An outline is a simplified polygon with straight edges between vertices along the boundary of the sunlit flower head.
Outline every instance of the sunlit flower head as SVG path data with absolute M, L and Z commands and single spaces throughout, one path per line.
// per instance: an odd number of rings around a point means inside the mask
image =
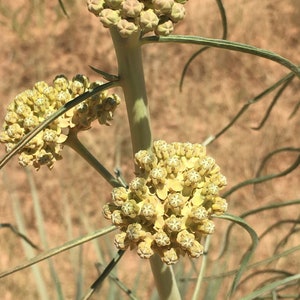
M 115 244 L 119 249 L 136 248 L 138 255 L 142 258 L 149 258 L 156 252 L 166 264 L 173 264 L 186 254 L 191 257 L 196 258 L 203 254 L 203 241 L 206 236 L 213 233 L 215 229 L 215 225 L 212 219 L 213 215 L 220 215 L 227 211 L 227 201 L 219 196 L 219 192 L 226 184 L 226 177 L 220 173 L 220 167 L 216 164 L 214 159 L 206 155 L 205 147 L 200 144 L 182 143 L 173 143 L 169 144 L 164 141 L 160 140 L 154 142 L 152 151 L 142 150 L 135 154 L 135 159 L 138 169 L 136 176 L 131 182 L 127 189 L 123 187 L 114 188 L 112 192 L 112 202 L 105 205 L 103 210 L 105 218 L 110 219 L 113 224 L 120 228 L 121 232 L 115 236 Z
M 0 142 L 5 143 L 8 152 L 27 134 L 65 104 L 81 94 L 102 84 L 101 82 L 89 82 L 88 78 L 82 75 L 76 75 L 72 80 L 68 80 L 64 75 L 58 75 L 53 82 L 53 87 L 42 81 L 37 82 L 31 90 L 26 90 L 15 97 L 12 103 L 9 104 L 0 136 Z M 101 124 L 109 125 L 113 117 L 113 113 L 120 102 L 120 98 L 115 94 L 108 95 L 108 92 L 103 92 L 84 101 L 65 113 L 54 121 L 32 139 L 19 153 L 19 162 L 22 166 L 33 165 L 37 170 L 42 165 L 46 165 L 51 168 L 56 160 L 61 159 L 61 151 L 66 140 L 70 129 L 78 131 L 90 129 L 92 121 L 97 120 Z
M 111 28 L 116 28 L 122 37 L 128 37 L 139 30 L 143 33 L 153 32 L 157 35 L 167 36 L 173 32 L 175 24 L 182 20 L 185 16 L 185 10 L 184 5 L 187 0 L 87 0 L 87 4 L 89 11 L 96 15 L 100 20 L 104 27 Z

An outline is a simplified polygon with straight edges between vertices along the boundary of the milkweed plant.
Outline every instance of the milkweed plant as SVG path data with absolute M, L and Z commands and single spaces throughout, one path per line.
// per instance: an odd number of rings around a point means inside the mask
M 244 227 L 252 239 L 248 252 L 244 255 L 236 272 L 228 296 L 233 296 L 245 271 L 258 243 L 257 233 L 242 218 L 230 214 L 230 204 L 227 199 L 230 194 L 242 186 L 274 178 L 284 174 L 278 174 L 265 178 L 260 177 L 241 184 L 223 193 L 223 189 L 227 186 L 226 170 L 222 170 L 207 148 L 218 136 L 196 143 L 177 140 L 170 142 L 160 139 L 153 140 L 149 109 L 152 99 L 148 102 L 143 67 L 142 48 L 149 44 L 178 43 L 198 45 L 202 47 L 187 64 L 186 69 L 194 58 L 204 51 L 213 47 L 246 53 L 274 61 L 292 71 L 268 90 L 257 97 L 254 102 L 272 90 L 300 76 L 300 69 L 288 60 L 272 52 L 245 44 L 228 41 L 226 35 L 227 28 L 225 12 L 222 1 L 217 1 L 224 28 L 224 35 L 222 39 L 213 39 L 194 36 L 173 34 L 177 24 L 189 17 L 185 7 L 187 0 L 87 0 L 87 8 L 93 18 L 97 18 L 100 26 L 104 26 L 110 34 L 113 43 L 118 65 L 118 75 L 113 75 L 93 68 L 100 79 L 96 81 L 90 81 L 86 75 L 76 74 L 72 79 L 63 74 L 55 75 L 52 84 L 41 81 L 15 96 L 7 108 L 0 136 L 0 142 L 4 144 L 7 154 L 1 161 L 2 168 L 13 155 L 17 155 L 19 164 L 24 167 L 32 167 L 36 170 L 46 167 L 50 170 L 55 167 L 56 161 L 63 159 L 63 148 L 69 146 L 93 167 L 111 186 L 110 202 L 102 203 L 102 216 L 110 226 L 108 231 L 115 230 L 115 236 L 111 243 L 118 252 L 106 269 L 93 283 L 84 299 L 88 299 L 101 284 L 121 258 L 125 251 L 133 251 L 136 255 L 136 260 L 150 261 L 152 273 L 160 299 L 181 299 L 182 296 L 172 268 L 186 257 L 194 260 L 202 260 L 202 265 L 192 299 L 200 299 L 202 294 L 200 286 L 203 279 L 211 236 L 219 229 L 215 221 L 221 218 Z M 78 133 L 89 130 L 96 122 L 108 128 L 114 125 L 120 103 L 125 103 L 128 117 L 133 151 L 134 177 L 129 183 L 118 173 L 113 174 L 89 152 L 79 139 Z M 23 268 L 55 254 L 46 252 L 44 256 L 28 263 Z M 229 128 L 244 111 L 240 111 L 228 126 L 220 134 Z M 124 92 L 120 95 L 111 90 L 117 86 Z M 2 277 L 11 274 L 15 270 L 10 270 L 1 274 Z M 291 280 L 299 279 L 299 275 L 294 274 L 284 280 L 294 276 Z M 299 160 L 289 170 L 290 172 L 299 164 Z M 245 299 L 254 299 L 255 295 L 246 297 Z M 106 231 L 102 232 L 93 238 L 103 235 Z M 64 10 L 63 2 L 59 2 Z

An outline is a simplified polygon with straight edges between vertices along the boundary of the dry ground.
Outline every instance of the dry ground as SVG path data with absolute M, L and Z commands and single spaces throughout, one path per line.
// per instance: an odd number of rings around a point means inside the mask
M 207 137 L 220 131 L 246 102 L 277 81 L 289 71 L 278 64 L 245 54 L 215 49 L 210 49 L 198 57 L 189 70 L 181 94 L 178 88 L 182 67 L 198 46 L 164 45 L 148 45 L 144 47 L 145 71 L 152 118 L 154 139 L 164 139 L 170 142 L 178 141 L 203 142 Z M 64 1 L 70 18 L 66 19 L 62 14 L 56 1 L 24 1 L 16 3 L 0 1 L 0 22 L 1 36 L 0 59 L 0 96 L 1 102 L 0 117 L 3 121 L 6 106 L 16 94 L 32 86 L 36 81 L 43 80 L 50 83 L 57 74 L 65 73 L 69 78 L 78 73 L 86 74 L 92 79 L 97 79 L 97 75 L 88 67 L 91 65 L 111 73 L 117 73 L 116 63 L 111 41 L 107 31 L 99 24 L 98 20 L 87 12 L 84 1 Z M 101 218 L 101 205 L 109 199 L 109 186 L 75 154 L 65 148 L 63 160 L 56 163 L 52 172 L 43 167 L 39 172 L 33 172 L 43 210 L 49 248 L 59 245 L 72 238 L 109 224 Z M 249 108 L 233 127 L 208 147 L 208 153 L 215 157 L 228 179 L 229 188 L 246 179 L 254 177 L 263 157 L 273 150 L 283 147 L 299 147 L 299 111 L 292 119 L 288 118 L 299 100 L 299 80 L 294 80 L 281 97 L 263 128 L 258 131 L 251 129 L 259 124 L 272 100 L 274 93 Z M 242 1 L 226 0 L 224 4 L 227 11 L 229 39 L 272 50 L 299 65 L 300 11 L 298 0 L 276 1 Z M 91 150 L 111 171 L 118 164 L 128 180 L 132 177 L 132 164 L 129 132 L 123 102 L 111 127 L 96 127 L 81 135 L 83 141 Z M 41 244 L 33 207 L 32 196 L 26 174 L 14 158 L 1 172 L 0 222 L 16 224 L 13 201 L 18 196 L 27 228 L 27 234 L 36 244 Z M 271 203 L 300 199 L 300 168 L 287 176 L 259 185 L 242 189 L 229 197 L 229 213 L 238 215 L 248 210 Z M 185 22 L 177 26 L 175 33 L 219 38 L 223 34 L 216 3 L 208 0 L 196 1 L 190 0 L 187 5 L 187 16 Z M 38 299 L 37 289 L 33 275 L 30 269 L 0 280 L 0 299 Z M 53 259 L 67 299 L 74 299 L 76 274 L 80 251 L 76 249 Z M 153 289 L 147 261 L 139 262 L 135 254 L 127 253 L 119 268 L 119 276 L 129 287 L 133 287 L 132 278 L 123 273 L 137 275 L 137 265 L 142 265 L 141 277 L 146 283 L 136 292 L 141 299 L 146 299 Z M 7 229 L 0 229 L 0 272 L 26 259 L 20 240 Z M 278 220 L 298 217 L 297 207 L 268 212 L 247 219 L 249 223 L 260 234 L 270 225 Z M 83 255 L 84 291 L 97 275 L 93 264 L 99 260 L 93 242 L 81 248 Z M 241 250 L 248 247 L 248 238 L 243 230 L 235 230 L 230 243 L 230 249 L 226 268 L 231 269 L 238 266 Z M 262 174 L 277 173 L 287 168 L 296 158 L 295 152 L 275 156 L 267 165 Z M 271 256 L 275 244 L 290 227 L 273 233 L 268 239 L 263 239 L 257 251 L 256 260 Z M 212 241 L 211 257 L 216 259 L 226 223 L 219 221 L 216 235 Z M 295 255 L 286 260 L 282 259 L 277 263 L 288 272 L 300 271 L 299 261 Z M 41 267 L 49 290 L 50 300 L 55 298 L 47 263 L 42 263 Z M 107 262 L 110 247 L 108 239 L 102 239 L 98 242 L 104 247 Z M 254 287 L 245 283 L 237 297 L 250 291 Z M 299 245 L 299 240 L 293 236 L 288 247 Z M 223 294 L 229 287 L 226 280 L 221 290 Z M 2 146 L 1 157 L 5 153 Z

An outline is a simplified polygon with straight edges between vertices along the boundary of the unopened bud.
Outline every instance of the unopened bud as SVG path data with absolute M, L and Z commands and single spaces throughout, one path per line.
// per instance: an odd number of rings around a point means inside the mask
M 100 14 L 100 16 L 99 14 L 100 20 L 104 26 L 105 27 L 110 27 L 115 25 L 120 21 L 120 17 L 119 12 L 111 9 L 103 9 Z
M 141 3 L 137 0 L 127 0 L 123 1 L 121 6 L 122 10 L 122 15 L 126 16 L 124 17 L 134 18 L 140 15 L 141 12 L 144 7 L 143 3 Z
M 158 25 L 155 31 L 155 32 L 157 35 L 166 36 L 170 35 L 173 31 L 174 29 L 173 24 L 171 20 L 169 20 L 167 21 L 162 23 Z
M 153 4 L 155 11 L 159 14 L 167 14 L 171 13 L 172 7 L 174 3 L 174 0 L 153 0 Z
M 185 9 L 183 5 L 179 3 L 174 3 L 173 7 L 172 5 L 172 10 L 170 16 L 171 20 L 176 23 L 177 22 L 181 21 L 184 18 L 185 14 Z
M 149 10 L 143 11 L 141 12 L 140 17 L 140 25 L 142 29 L 145 33 L 150 31 L 155 30 L 155 29 L 159 22 L 159 18 L 158 17 L 152 9 L 147 9 Z
M 117 23 L 117 27 L 119 32 L 121 36 L 121 37 L 126 38 L 133 34 L 135 32 L 137 32 L 138 28 L 133 22 L 127 21 L 126 19 L 122 19 Z

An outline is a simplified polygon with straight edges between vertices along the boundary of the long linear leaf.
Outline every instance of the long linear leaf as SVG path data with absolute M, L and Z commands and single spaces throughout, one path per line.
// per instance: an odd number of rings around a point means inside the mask
M 25 241 L 32 247 L 37 250 L 40 250 L 40 248 L 36 245 L 25 235 L 20 232 L 16 227 L 9 223 L 0 223 L 0 228 L 9 228 L 12 232 Z
M 39 255 L 36 256 L 31 259 L 27 260 L 19 265 L 1 273 L 0 274 L 0 278 L 2 278 L 9 275 L 33 265 L 48 258 L 63 252 L 67 250 L 82 244 L 111 232 L 117 228 L 114 226 L 109 226 L 109 227 L 97 230 L 93 232 L 78 238 L 69 241 L 62 245 L 51 249 L 44 252 Z
M 283 84 L 274 97 L 265 114 L 265 115 L 258 126 L 254 127 L 251 128 L 255 130 L 260 130 L 264 125 L 269 117 L 273 108 L 277 103 L 280 97 L 292 81 L 295 77 L 294 73 L 293 76 L 290 78 Z
M 35 287 L 36 287 L 39 297 L 39 298 L 47 300 L 50 299 L 49 296 L 49 288 L 46 283 L 45 279 L 42 274 L 41 266 L 39 265 L 35 265 L 31 268 L 34 279 Z M 19 228 L 26 234 L 26 226 L 23 213 L 21 208 L 20 201 L 20 200 L 17 193 L 12 193 L 11 195 L 12 199 L 13 211 Z M 31 257 L 36 254 L 35 253 L 32 248 L 28 244 L 23 241 L 22 242 L 24 251 L 27 258 Z
M 285 206 L 296 205 L 300 204 L 300 199 L 296 199 L 298 200 L 287 201 L 278 203 L 267 204 L 269 205 L 259 207 L 255 209 L 248 211 L 240 215 L 241 218 L 244 218 L 248 216 L 262 212 L 266 210 L 277 209 Z M 231 224 L 230 224 L 225 235 L 223 244 L 224 246 L 219 255 L 218 258 L 219 259 L 223 256 L 227 249 L 229 243 L 228 242 L 230 233 L 231 233 L 234 223 L 233 223 Z
M 115 284 L 119 286 L 121 290 L 125 292 L 128 297 L 132 300 L 138 300 L 138 299 L 135 295 L 132 290 L 127 287 L 118 277 L 111 272 L 110 274 L 109 272 L 109 278 L 115 282 Z M 97 267 L 99 270 L 101 266 L 98 264 L 97 263 Z
M 36 185 L 34 179 L 31 172 L 27 169 L 25 169 L 29 184 L 33 203 L 35 219 L 36 219 L 37 226 L 39 235 L 43 248 L 45 249 L 49 248 L 48 245 L 46 228 L 45 227 L 45 222 L 41 206 L 40 199 Z M 54 283 L 56 292 L 57 292 L 57 299 L 59 300 L 63 300 L 64 298 L 63 292 L 62 290 L 60 281 L 53 262 L 51 259 L 48 259 L 48 264 L 51 276 L 52 282 Z
M 113 269 L 117 264 L 125 253 L 125 250 L 119 250 L 117 254 L 115 256 L 106 267 L 102 273 L 100 275 L 94 282 L 91 286 L 88 292 L 82 299 L 82 300 L 86 300 L 90 299 L 90 298 L 97 289 L 99 289 L 103 282 L 110 274 Z
M 241 298 L 241 300 L 251 300 L 256 298 L 264 294 L 280 287 L 288 284 L 293 281 L 298 280 L 300 279 L 300 274 L 295 274 L 297 275 L 290 276 L 284 279 L 273 282 L 267 285 L 260 289 L 253 292 L 254 293 L 249 294 L 245 297 Z
M 300 154 L 300 148 L 288 147 L 284 147 L 275 150 L 269 153 L 263 158 L 261 163 L 256 174 L 256 177 L 260 176 L 261 173 L 264 168 L 265 165 L 270 158 L 275 155 L 282 152 L 299 152 Z
M 269 264 L 281 258 L 286 257 L 289 255 L 294 253 L 295 252 L 300 251 L 300 245 L 294 247 L 277 254 L 274 255 L 263 260 L 259 261 L 247 266 L 246 270 L 250 270 L 254 268 L 261 267 L 261 266 Z M 205 280 L 212 280 L 229 276 L 231 276 L 235 275 L 238 271 L 238 269 L 235 269 L 222 273 L 216 275 L 210 276 L 205 277 Z
M 281 172 L 253 178 L 248 180 L 246 180 L 234 186 L 229 190 L 223 194 L 224 199 L 225 198 L 232 194 L 234 192 L 241 188 L 242 188 L 248 185 L 261 183 L 263 182 L 284 176 L 288 174 L 297 168 L 300 164 L 300 155 L 299 155 L 293 164 L 285 170 Z
M 203 45 L 218 48 L 241 52 L 246 53 L 253 55 L 271 60 L 280 64 L 291 70 L 295 74 L 300 78 L 300 68 L 289 60 L 271 51 L 265 49 L 259 48 L 246 44 L 225 40 L 220 39 L 206 38 L 197 36 L 179 35 L 170 35 L 168 36 L 161 36 L 159 37 L 155 36 L 145 37 L 141 39 L 141 44 L 154 43 L 177 43 L 190 44 Z
M 207 263 L 208 261 L 208 257 L 207 253 L 209 248 L 211 237 L 212 236 L 208 236 L 206 239 L 204 247 L 204 255 L 202 259 L 200 272 L 199 273 L 198 275 L 196 284 L 192 298 L 192 300 L 196 300 L 199 299 L 200 295 L 201 287 L 203 280 L 206 268 Z
M 241 285 L 249 280 L 251 280 L 252 281 L 255 276 L 258 276 L 263 275 L 265 279 L 266 277 L 266 275 L 275 275 L 277 279 L 278 278 L 283 278 L 285 277 L 295 275 L 292 273 L 288 272 L 285 270 L 272 269 L 266 268 L 267 269 L 259 270 L 258 270 L 251 274 L 246 277 L 245 278 L 245 279 L 240 282 L 240 286 Z M 273 277 L 274 279 L 274 276 Z
M 199 55 L 211 47 L 205 46 L 195 52 L 189 59 L 186 63 L 183 69 L 181 76 L 179 87 L 180 91 L 182 91 L 183 82 L 187 71 L 190 65 L 195 58 Z M 221 0 L 216 0 L 219 10 L 222 22 L 222 26 L 223 30 L 222 39 L 227 39 L 227 32 L 228 30 L 226 13 L 225 9 Z
M 59 2 L 59 4 L 65 16 L 69 18 L 69 16 L 66 10 L 62 0 L 58 0 Z
M 218 218 L 223 219 L 234 222 L 242 227 L 248 232 L 250 236 L 252 241 L 251 245 L 245 254 L 244 254 L 240 264 L 240 266 L 236 274 L 231 287 L 229 294 L 229 298 L 233 295 L 239 283 L 240 279 L 243 274 L 247 269 L 248 263 L 253 255 L 256 248 L 258 244 L 258 237 L 254 229 L 247 224 L 242 218 L 228 214 L 226 214 L 219 216 L 215 216 Z
M 245 113 L 250 106 L 256 103 L 265 97 L 265 96 L 273 91 L 281 85 L 285 83 L 286 81 L 291 80 L 289 79 L 295 75 L 292 72 L 283 77 L 275 83 L 253 98 L 252 98 L 246 102 L 228 124 L 216 134 L 214 136 L 210 137 L 209 141 L 206 145 L 210 143 L 221 136 L 222 135 L 233 126 L 238 119 Z

